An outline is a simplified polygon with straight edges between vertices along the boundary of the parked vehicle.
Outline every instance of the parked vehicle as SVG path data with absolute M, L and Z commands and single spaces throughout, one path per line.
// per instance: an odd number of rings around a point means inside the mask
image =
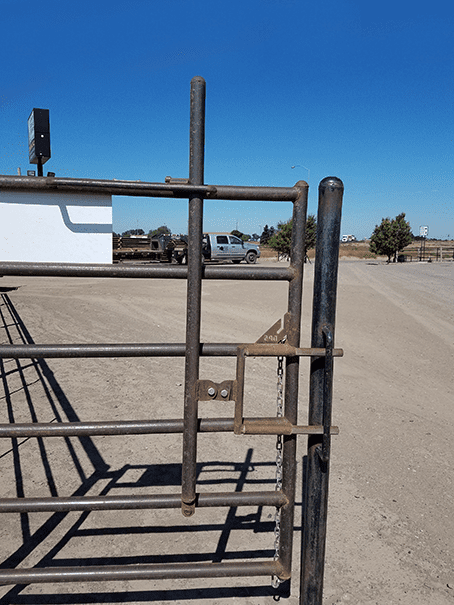
M 226 233 L 208 233 L 203 235 L 202 246 L 202 253 L 205 261 L 216 261 L 220 262 L 229 260 L 238 265 L 243 260 L 250 264 L 254 264 L 260 256 L 259 245 L 243 241 L 237 237 Z
M 113 262 L 119 262 L 126 260 L 142 260 L 155 261 L 163 263 L 170 263 L 174 260 L 179 263 L 184 262 L 187 254 L 187 238 L 184 236 L 159 235 L 152 238 L 146 237 L 113 237 Z
M 186 264 L 188 247 L 187 236 L 179 236 L 162 235 L 151 238 L 147 237 L 113 237 L 113 262 L 120 262 L 124 260 L 145 260 L 164 263 L 171 263 Z M 235 236 L 225 233 L 209 233 L 203 235 L 202 244 L 202 260 L 220 262 L 231 261 L 237 265 L 243 260 L 250 264 L 255 263 L 260 254 L 260 250 L 257 244 L 245 242 Z

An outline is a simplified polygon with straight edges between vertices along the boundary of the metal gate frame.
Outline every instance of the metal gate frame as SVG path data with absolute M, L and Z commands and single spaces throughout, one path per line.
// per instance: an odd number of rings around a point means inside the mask
M 189 198 L 188 266 L 129 266 L 74 264 L 1 262 L 1 275 L 187 279 L 187 301 L 186 344 L 124 344 L 0 345 L 0 358 L 22 359 L 92 357 L 185 357 L 184 416 L 182 420 L 163 420 L 2 424 L 0 430 L 1 438 L 183 433 L 181 494 L 134 496 L 60 497 L 0 499 L 0 512 L 20 513 L 136 509 L 181 508 L 184 516 L 191 516 L 198 507 L 272 506 L 280 510 L 280 537 L 275 560 L 208 563 L 190 563 L 52 568 L 0 569 L 0 584 L 15 584 L 208 577 L 275 576 L 282 582 L 291 578 L 296 472 L 296 435 L 309 435 L 303 518 L 300 599 L 302 605 L 316 605 L 322 602 L 330 448 L 330 436 L 339 432 L 331 424 L 333 358 L 342 356 L 342 350 L 334 348 L 337 275 L 343 183 L 336 177 L 327 177 L 320 183 L 314 287 L 311 347 L 300 348 L 300 339 L 308 184 L 301 180 L 292 188 L 216 186 L 204 185 L 205 81 L 200 76 L 191 80 L 190 143 L 189 180 L 167 179 L 165 184 L 159 183 L 42 177 L 0 176 L 0 188 L 7 190 L 52 191 L 174 198 Z M 217 200 L 288 201 L 293 202 L 293 222 L 290 266 L 282 268 L 267 267 L 207 266 L 202 264 L 203 199 Z M 232 432 L 237 435 L 262 434 L 283 436 L 282 469 L 282 488 L 275 491 L 203 493 L 196 490 L 197 436 L 199 432 Z M 288 281 L 288 312 L 255 343 L 231 343 L 205 344 L 200 342 L 202 279 Z M 245 362 L 250 357 L 285 357 L 284 413 L 281 418 L 243 418 L 243 407 Z M 199 379 L 199 356 L 237 357 L 236 379 L 219 383 Z M 299 357 L 311 357 L 308 425 L 298 425 Z M 234 401 L 234 418 L 199 419 L 198 402 L 214 399 Z

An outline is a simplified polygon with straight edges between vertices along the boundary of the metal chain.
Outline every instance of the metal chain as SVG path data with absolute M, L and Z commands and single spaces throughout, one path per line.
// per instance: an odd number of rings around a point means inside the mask
M 276 414 L 277 418 L 283 417 L 283 356 L 278 356 L 277 379 L 277 407 Z M 276 480 L 275 491 L 282 491 L 283 458 L 282 459 L 283 440 L 282 435 L 278 435 L 276 442 Z M 277 507 L 275 512 L 274 545 L 275 552 L 273 558 L 275 561 L 279 559 L 280 541 L 280 526 L 281 514 L 280 507 Z M 277 576 L 273 576 L 271 582 L 273 588 L 277 589 L 282 581 Z

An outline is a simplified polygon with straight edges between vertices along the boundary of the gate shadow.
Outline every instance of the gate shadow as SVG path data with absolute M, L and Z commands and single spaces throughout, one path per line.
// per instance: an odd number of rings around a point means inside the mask
M 91 512 L 82 512 L 63 535 L 55 536 L 55 541 L 35 565 L 39 567 L 106 565 L 121 565 L 207 561 L 216 562 L 229 559 L 273 558 L 273 521 L 262 521 L 262 508 L 258 506 L 256 512 L 240 515 L 236 507 L 230 507 L 222 523 L 197 525 L 105 527 L 89 528 L 83 526 Z M 99 495 L 111 494 L 118 490 L 170 486 L 181 487 L 181 464 L 125 465 L 119 469 L 111 469 L 91 437 L 62 437 L 78 477 L 78 485 L 71 496 L 84 496 L 97 485 L 105 485 Z M 24 421 L 22 408 L 19 415 L 16 410 L 16 394 L 20 391 L 25 403 L 29 422 L 42 422 L 42 402 L 36 407 L 34 396 L 37 386 L 55 422 L 78 422 L 79 418 L 45 359 L 24 360 L 0 359 L 0 376 L 9 423 Z M 181 534 L 214 531 L 220 534 L 214 552 L 164 555 L 55 558 L 72 539 L 125 535 L 130 537 L 174 533 Z M 228 587 L 132 591 L 43 594 L 21 594 L 26 586 L 18 585 L 8 590 L 0 599 L 0 604 L 115 603 L 192 600 L 277 595 L 272 586 Z M 229 484 L 237 491 L 243 491 L 244 487 L 253 483 L 274 484 L 274 480 L 254 479 L 249 475 L 256 467 L 275 466 L 272 462 L 253 463 L 253 448 L 247 451 L 244 461 L 237 463 L 219 461 L 197 464 L 197 485 Z M 42 524 L 32 530 L 29 513 L 19 514 L 23 543 L 0 564 L 0 568 L 12 568 L 24 565 L 25 559 L 36 552 L 61 525 L 64 520 L 73 519 L 76 513 L 60 512 L 50 515 Z M 4 334 L 4 344 L 34 344 L 33 339 L 4 288 L 0 293 L 0 332 Z M 230 552 L 226 548 L 233 531 L 248 530 L 254 533 L 268 532 L 270 536 L 270 548 L 265 550 L 245 550 Z M 25 462 L 21 457 L 20 447 L 29 439 L 11 438 L 11 448 L 0 455 L 0 459 L 11 456 L 17 498 L 26 497 L 24 484 Z M 55 460 L 53 464 L 43 438 L 35 438 L 38 444 L 39 460 L 33 460 L 34 465 L 42 464 L 51 496 L 58 496 L 55 478 Z M 80 447 L 95 470 L 87 475 L 79 451 Z M 139 478 L 134 481 L 129 480 L 130 471 Z M 220 472 L 229 476 L 219 478 Z M 210 476 L 215 471 L 216 477 Z

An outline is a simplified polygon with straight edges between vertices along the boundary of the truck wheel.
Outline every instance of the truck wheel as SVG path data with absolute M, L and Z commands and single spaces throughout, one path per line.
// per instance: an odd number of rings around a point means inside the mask
M 246 255 L 246 261 L 248 264 L 252 264 L 256 263 L 257 257 L 256 253 L 252 251 L 249 251 Z

